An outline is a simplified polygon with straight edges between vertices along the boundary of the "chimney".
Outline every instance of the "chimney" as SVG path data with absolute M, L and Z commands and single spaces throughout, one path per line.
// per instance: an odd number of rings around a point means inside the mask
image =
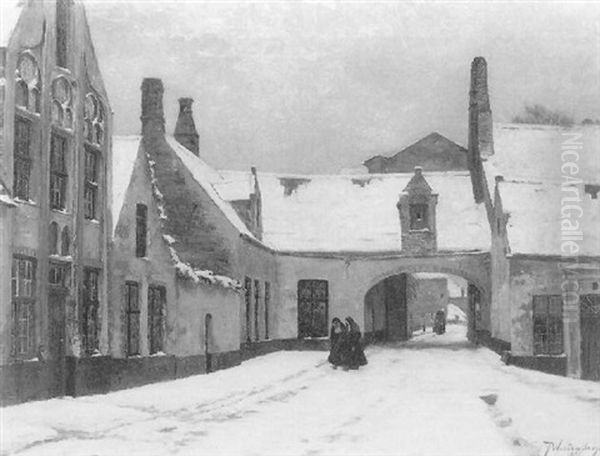
M 196 155 L 199 156 L 199 136 L 194 123 L 192 108 L 193 98 L 180 98 L 179 101 L 180 108 L 174 134 L 175 139 L 181 144 Z
M 493 154 L 492 114 L 490 108 L 487 80 L 487 63 L 483 57 L 476 57 L 473 61 L 471 67 L 471 84 L 470 88 L 468 138 L 468 161 L 475 201 L 479 203 L 483 202 L 485 197 L 485 191 L 484 187 L 486 184 L 482 164 L 481 157 L 487 157 Z
M 253 183 L 253 192 L 250 196 L 251 207 L 252 227 L 253 227 L 252 231 L 258 239 L 262 240 L 263 229 L 262 218 L 262 198 L 256 169 L 253 165 L 251 168 L 251 172 Z
M 469 132 L 469 140 L 472 141 L 474 146 L 478 147 L 480 156 L 487 157 L 494 154 L 493 147 L 492 114 L 490 107 L 487 78 L 487 63 L 483 57 L 477 57 L 472 61 L 471 72 L 471 77 L 470 100 L 469 109 L 470 113 Z
M 164 136 L 165 130 L 165 123 L 163 107 L 163 98 L 164 88 L 161 80 L 157 78 L 144 78 L 141 86 L 142 96 L 142 111 L 141 115 L 142 129 L 142 136 L 146 137 L 155 136 Z

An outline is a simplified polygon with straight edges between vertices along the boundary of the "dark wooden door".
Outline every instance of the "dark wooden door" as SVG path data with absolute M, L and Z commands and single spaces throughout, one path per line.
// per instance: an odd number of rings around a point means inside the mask
M 384 285 L 386 322 L 386 339 L 391 341 L 404 340 L 408 339 L 408 319 L 406 294 L 407 282 L 407 274 L 401 274 L 384 279 Z
M 592 380 L 600 381 L 600 295 L 584 295 L 580 297 L 580 314 L 581 336 L 581 356 L 582 378 Z
M 50 388 L 53 396 L 61 396 L 65 394 L 66 371 L 65 366 L 66 334 L 65 326 L 66 324 L 65 316 L 66 296 L 66 290 L 58 287 L 51 289 L 49 293 L 48 305 L 49 317 L 48 323 L 49 327 L 49 343 L 48 352 L 50 360 L 49 360 L 51 368 L 50 373 Z

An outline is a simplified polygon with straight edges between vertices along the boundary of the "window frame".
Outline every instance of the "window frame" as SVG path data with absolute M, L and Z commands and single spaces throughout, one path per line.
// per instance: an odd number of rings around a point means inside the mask
M 31 176 L 33 165 L 31 146 L 33 138 L 33 123 L 28 119 L 23 116 L 16 115 L 14 122 L 13 159 L 13 194 L 17 199 L 28 202 L 31 198 Z M 21 126 L 26 126 L 27 133 L 23 136 L 19 134 Z M 23 146 L 19 140 L 24 138 L 25 145 Z
M 84 218 L 87 220 L 98 220 L 97 213 L 98 215 L 99 171 L 100 151 L 86 144 L 84 147 L 84 191 Z M 93 169 L 89 170 L 89 163 L 93 162 Z
M 101 275 L 101 269 L 90 267 L 84 267 L 82 281 L 82 316 L 81 320 L 84 352 L 89 355 L 99 352 L 99 318 Z M 94 276 L 95 280 L 89 280 Z
M 246 331 L 246 342 L 249 343 L 251 342 L 252 330 L 251 320 L 252 304 L 252 280 L 250 277 L 246 276 L 244 280 L 245 298 L 245 309 Z
M 136 356 L 141 354 L 141 346 L 140 325 L 141 325 L 140 288 L 139 283 L 134 281 L 125 281 L 125 302 L 126 324 L 126 345 L 127 343 L 126 350 L 127 356 Z M 135 290 L 135 306 L 132 306 L 133 296 L 132 291 Z M 135 335 L 132 329 L 132 323 L 138 323 L 134 326 L 136 330 Z M 132 340 L 136 341 L 136 347 L 132 347 Z M 133 348 L 137 348 L 134 351 Z
M 322 279 L 300 279 L 297 284 L 298 325 L 298 338 L 319 338 L 328 336 L 329 302 L 330 298 L 329 285 L 329 281 Z M 308 328 L 304 328 L 301 313 L 301 307 L 308 303 L 310 304 L 310 320 Z M 320 303 L 324 305 L 325 310 L 324 315 L 324 319 L 316 328 L 315 321 L 315 317 Z M 320 286 L 324 286 L 324 296 L 318 297 L 315 291 Z M 305 296 L 303 292 L 306 289 L 311 290 Z
M 561 295 L 534 295 L 532 298 L 532 329 L 533 349 L 534 355 L 558 356 L 564 354 L 564 307 Z M 559 306 L 559 312 L 551 307 Z
M 67 205 L 68 177 L 68 155 L 70 138 L 53 129 L 51 134 L 50 149 L 50 163 L 49 202 L 51 210 L 62 211 L 66 211 Z M 57 160 L 55 145 L 57 140 L 62 143 L 62 147 L 60 148 L 61 154 Z M 58 201 L 56 201 L 56 195 L 58 195 Z
M 260 339 L 259 317 L 260 297 L 260 280 L 254 280 L 254 340 L 258 342 Z
M 265 339 L 269 339 L 269 309 L 271 302 L 271 284 L 269 281 L 265 281 L 264 286 L 264 313 L 265 335 Z
M 148 340 L 149 354 L 152 355 L 164 351 L 165 333 L 165 313 L 167 296 L 166 295 L 166 287 L 159 285 L 148 285 Z M 157 296 L 159 305 L 158 310 L 156 306 Z M 157 334 L 159 335 L 158 339 L 154 336 Z
M 11 354 L 14 359 L 27 359 L 35 355 L 36 331 L 35 325 L 36 321 L 35 309 L 37 260 L 33 257 L 29 257 L 20 255 L 13 255 L 11 266 L 11 324 L 12 328 L 11 333 Z M 21 276 L 22 270 L 27 273 L 28 279 Z M 23 322 L 25 322 L 25 328 L 23 328 Z

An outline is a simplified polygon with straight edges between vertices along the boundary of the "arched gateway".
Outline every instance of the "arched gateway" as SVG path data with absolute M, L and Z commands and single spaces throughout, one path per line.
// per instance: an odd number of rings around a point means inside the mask
M 416 300 L 411 300 L 411 294 L 416 282 L 415 277 L 422 273 L 434 273 L 440 277 L 444 275 L 462 278 L 467 284 L 464 295 L 464 308 L 468 321 L 468 338 L 475 340 L 478 332 L 490 331 L 490 293 L 489 254 L 459 254 L 422 257 L 400 257 L 386 265 L 382 260 L 369 262 L 371 267 L 371 274 L 365 274 L 359 293 L 363 298 L 363 320 L 365 336 L 370 340 L 404 340 L 409 337 L 418 319 L 422 319 L 425 312 L 420 312 L 420 306 L 429 306 L 428 313 L 435 312 L 436 301 L 432 299 L 428 302 L 420 302 L 416 304 Z M 436 280 L 427 280 L 432 286 Z M 443 302 L 448 303 L 448 295 Z

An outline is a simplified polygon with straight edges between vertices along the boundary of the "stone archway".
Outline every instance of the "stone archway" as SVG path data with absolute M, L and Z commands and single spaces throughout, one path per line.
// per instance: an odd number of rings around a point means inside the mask
M 462 300 L 463 308 L 467 316 L 467 336 L 469 340 L 476 341 L 479 332 L 488 329 L 490 317 L 489 295 L 490 291 L 488 284 L 475 275 L 443 264 L 413 264 L 394 267 L 383 273 L 374 275 L 370 280 L 366 281 L 363 303 L 365 336 L 370 341 L 391 341 L 406 340 L 410 337 L 419 319 L 424 327 L 430 320 L 425 321 L 425 315 L 433 316 L 437 310 L 446 309 L 450 301 L 445 282 L 452 277 L 457 277 L 464 280 L 466 293 Z M 446 291 L 441 301 L 429 300 L 427 307 L 433 308 L 414 308 L 415 302 L 409 299 L 411 283 L 414 283 L 413 275 L 422 272 L 440 274 L 440 280 L 445 275 L 447 279 L 439 283 Z M 431 279 L 432 284 L 436 281 Z

